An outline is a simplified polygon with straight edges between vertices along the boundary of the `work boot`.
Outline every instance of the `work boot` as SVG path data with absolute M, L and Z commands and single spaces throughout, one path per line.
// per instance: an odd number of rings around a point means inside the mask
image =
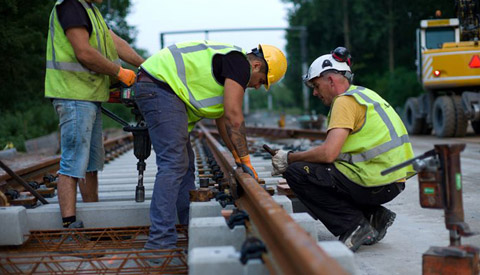
M 65 239 L 63 243 L 67 246 L 71 247 L 73 249 L 64 251 L 61 253 L 65 253 L 69 254 L 73 253 L 77 253 L 88 254 L 86 255 L 78 255 L 75 257 L 84 258 L 94 258 L 106 256 L 104 255 L 105 250 L 92 249 L 92 245 L 93 243 L 88 235 L 81 232 L 75 233 L 73 234 L 69 232 Z M 72 223 L 66 228 L 70 229 L 79 229 L 84 228 L 83 222 L 79 220 Z
M 383 239 L 386 234 L 387 230 L 387 228 L 391 226 L 395 220 L 396 214 L 392 211 L 382 206 L 378 206 L 374 211 L 372 215 L 370 215 L 369 220 L 371 226 L 377 230 L 379 236 L 370 243 L 366 243 L 366 245 L 372 245 L 378 242 Z
M 146 260 L 153 266 L 186 266 L 186 255 L 180 251 L 168 251 L 172 249 L 159 250 L 149 249 L 143 248 L 144 253 L 139 253 L 140 256 L 148 257 Z M 173 257 L 167 257 L 169 256 L 175 256 Z
M 66 238 L 66 242 L 74 242 L 85 243 L 89 242 L 89 239 L 85 236 L 82 234 L 75 234 L 73 235 L 69 235 L 67 239 Z M 79 220 L 72 223 L 66 228 L 71 229 L 77 229 L 84 228 L 84 226 L 83 222 Z M 75 241 L 74 239 L 75 237 Z
M 364 217 L 358 225 L 357 225 L 350 230 L 340 235 L 339 240 L 345 244 L 350 250 L 354 252 L 362 245 L 373 242 L 377 237 L 378 233 L 369 223 Z

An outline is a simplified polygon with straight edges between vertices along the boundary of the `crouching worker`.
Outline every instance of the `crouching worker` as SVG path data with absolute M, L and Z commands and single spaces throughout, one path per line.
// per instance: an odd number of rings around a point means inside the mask
M 400 118 L 391 105 L 375 92 L 367 88 L 352 84 L 353 75 L 350 66 L 350 55 L 347 49 L 339 47 L 331 53 L 321 56 L 312 63 L 304 80 L 306 84 L 313 89 L 313 95 L 321 99 L 324 104 L 331 107 L 328 117 L 327 136 L 323 144 L 304 152 L 287 152 L 280 149 L 272 159 L 274 170 L 272 174 L 276 175 L 283 174 L 292 190 L 314 216 L 318 219 L 351 250 L 355 251 L 362 245 L 374 244 L 384 238 L 388 227 L 392 225 L 396 214 L 381 205 L 392 200 L 405 189 L 405 179 L 413 175 L 413 168 L 409 166 L 385 176 L 380 175 L 381 171 L 413 157 L 413 150 L 406 130 Z

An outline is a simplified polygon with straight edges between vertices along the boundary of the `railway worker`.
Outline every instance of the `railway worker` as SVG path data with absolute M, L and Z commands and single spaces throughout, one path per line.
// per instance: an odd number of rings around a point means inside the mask
M 234 156 L 236 163 L 257 180 L 257 174 L 251 164 L 246 139 L 246 133 L 242 105 L 245 89 L 250 87 L 258 89 L 263 85 L 267 89 L 284 76 L 287 66 L 286 59 L 282 51 L 272 45 L 261 45 L 248 53 L 233 45 L 208 41 L 178 43 L 162 49 L 143 63 L 138 74 L 135 86 L 135 97 L 137 104 L 147 123 L 149 132 L 156 155 L 157 171 L 151 204 L 150 215 L 151 223 L 149 239 L 145 245 L 146 249 L 172 248 L 176 246 L 177 237 L 175 227 L 176 218 L 182 224 L 189 224 L 189 190 L 195 189 L 194 180 L 194 157 L 190 143 L 189 134 L 196 122 L 203 118 L 215 118 L 219 133 Z
M 331 107 L 328 117 L 327 136 L 323 144 L 303 152 L 287 152 L 280 149 L 271 160 L 274 168 L 272 174 L 283 174 L 292 190 L 310 211 L 319 220 L 352 251 L 356 251 L 361 245 L 370 245 L 379 241 L 385 236 L 387 228 L 393 223 L 396 214 L 381 205 L 394 199 L 405 187 L 405 180 L 413 174 L 413 170 L 410 166 L 385 176 L 380 175 L 381 171 L 413 157 L 412 147 L 406 130 L 399 116 L 387 102 L 372 90 L 352 84 L 353 75 L 350 66 L 350 55 L 347 49 L 339 47 L 330 54 L 322 55 L 312 63 L 304 80 L 306 84 L 313 89 L 313 95 L 321 99 L 324 104 Z
M 136 76 L 134 72 L 123 68 L 116 63 L 119 57 L 123 60 L 135 66 L 139 66 L 144 60 L 121 38 L 108 28 L 99 10 L 94 4 L 100 4 L 103 0 L 58 0 L 51 12 L 48 37 L 45 88 L 45 97 L 50 98 L 59 117 L 61 137 L 61 157 L 57 189 L 60 208 L 64 227 L 76 228 L 83 227 L 83 223 L 76 220 L 76 204 L 77 182 L 84 202 L 98 202 L 98 186 L 97 171 L 103 170 L 104 154 L 102 132 L 101 103 L 108 100 L 111 81 L 120 81 L 128 85 L 132 85 Z

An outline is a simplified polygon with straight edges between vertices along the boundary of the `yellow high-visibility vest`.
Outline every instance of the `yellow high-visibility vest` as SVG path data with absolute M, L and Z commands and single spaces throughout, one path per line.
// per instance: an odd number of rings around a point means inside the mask
M 45 97 L 67 99 L 103 102 L 107 101 L 109 97 L 109 88 L 111 81 L 110 76 L 96 73 L 83 66 L 76 58 L 73 48 L 65 34 L 57 16 L 56 7 L 64 1 L 58 0 L 50 15 L 46 59 Z M 92 25 L 92 32 L 89 39 L 89 44 L 109 60 L 119 63 L 118 56 L 114 43 L 107 26 L 99 10 L 94 5 L 90 6 L 84 0 L 78 0 L 86 10 Z
M 349 89 L 340 96 L 352 96 L 360 104 L 366 106 L 366 116 L 364 125 L 359 131 L 349 135 L 342 147 L 341 152 L 334 164 L 336 168 L 344 174 L 347 178 L 360 185 L 368 187 L 386 185 L 413 175 L 414 171 L 411 165 L 403 168 L 384 176 L 380 174 L 381 171 L 414 157 L 413 150 L 408 135 L 407 131 L 401 119 L 392 107 L 386 101 L 373 91 L 363 87 L 351 85 Z M 331 118 L 329 113 L 328 120 Z
M 234 51 L 240 52 L 244 54 L 246 59 L 245 52 L 240 48 L 233 45 L 208 41 L 191 41 L 189 42 L 177 43 L 161 50 L 146 60 L 140 67 L 157 80 L 167 83 L 179 97 L 187 105 L 188 125 L 188 131 L 192 130 L 196 122 L 203 118 L 215 119 L 221 117 L 224 112 L 223 98 L 224 92 L 224 88 L 223 84 L 218 83 L 213 73 L 213 67 L 212 63 L 214 56 L 219 54 L 224 55 Z

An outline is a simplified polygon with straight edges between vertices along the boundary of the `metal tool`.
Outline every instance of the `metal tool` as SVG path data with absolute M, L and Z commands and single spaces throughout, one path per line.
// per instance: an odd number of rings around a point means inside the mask
M 129 87 L 116 86 L 116 87 L 111 88 L 109 103 L 121 103 L 128 107 L 132 108 L 130 112 L 135 115 L 136 125 L 131 125 L 127 122 L 102 106 L 102 112 L 109 117 L 123 125 L 123 130 L 132 133 L 134 138 L 134 155 L 138 160 L 137 164 L 138 176 L 138 183 L 136 187 L 135 198 L 135 202 L 144 202 L 145 198 L 145 189 L 143 184 L 144 174 L 146 167 L 145 160 L 150 156 L 151 150 L 151 141 L 148 132 L 147 125 L 133 97 L 135 92 Z
M 275 150 L 270 147 L 266 144 L 263 145 L 264 150 L 268 152 L 270 155 L 274 156 L 277 152 L 279 150 Z
M 434 145 L 435 149 L 427 152 L 422 155 L 399 164 L 381 172 L 382 176 L 411 164 L 418 173 L 419 188 L 420 194 L 420 205 L 424 208 L 429 208 L 444 209 L 446 227 L 450 233 L 450 247 L 431 247 L 428 251 L 423 254 L 423 274 L 447 274 L 449 270 L 454 270 L 460 274 L 479 274 L 479 248 L 474 246 L 461 244 L 461 237 L 467 237 L 479 234 L 471 231 L 468 225 L 464 220 L 462 193 L 463 188 L 460 165 L 460 152 L 464 150 L 466 144 L 455 144 L 453 145 Z

